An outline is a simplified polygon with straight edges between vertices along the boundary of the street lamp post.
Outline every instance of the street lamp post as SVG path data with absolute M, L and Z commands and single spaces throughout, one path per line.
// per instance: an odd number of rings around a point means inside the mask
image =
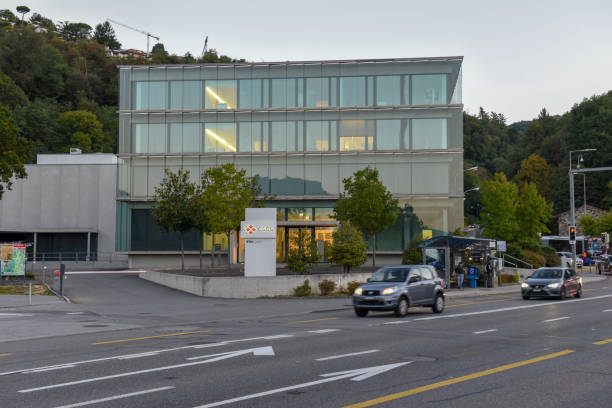
M 574 190 L 574 170 L 572 170 L 572 153 L 581 152 L 592 152 L 597 150 L 593 148 L 589 148 L 587 149 L 574 150 L 569 152 L 569 171 L 570 193 L 570 211 L 571 225 L 575 226 L 576 222 L 575 215 Z M 576 268 L 576 243 L 575 241 L 571 243 L 572 251 L 572 266 L 575 272 Z

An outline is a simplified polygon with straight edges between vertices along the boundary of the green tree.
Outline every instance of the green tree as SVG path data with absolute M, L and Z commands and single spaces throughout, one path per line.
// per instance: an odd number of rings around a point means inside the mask
M 5 27 L 15 23 L 18 21 L 16 16 L 15 15 L 11 10 L 7 9 L 1 9 L 0 12 L 0 27 Z
M 287 256 L 288 267 L 290 270 L 304 274 L 309 274 L 319 260 L 319 254 L 315 243 L 312 238 L 312 234 L 311 230 L 301 229 L 289 235 L 289 248 Z
M 24 107 L 29 106 L 29 101 L 22 89 L 17 86 L 11 78 L 0 71 L 0 103 L 6 106 L 12 110 L 19 106 Z
M 408 247 L 404 250 L 402 258 L 402 264 L 408 265 L 413 264 L 423 264 L 422 253 L 422 249 L 418 246 L 426 240 L 421 239 L 423 237 L 419 237 L 414 239 L 409 243 Z
M 92 27 L 85 23 L 80 22 L 74 23 L 68 21 L 64 21 L 59 23 L 59 32 L 61 36 L 65 41 L 69 41 L 76 42 L 76 41 L 89 39 L 91 36 Z
M 101 44 L 107 47 L 111 50 L 117 50 L 121 48 L 121 43 L 117 40 L 114 29 L 108 21 L 103 22 L 105 23 L 97 24 L 94 33 L 92 39 Z
M 0 105 L 0 200 L 5 191 L 10 190 L 14 179 L 23 178 L 27 176 L 23 163 L 22 155 L 20 154 L 18 134 L 19 130 L 15 124 L 13 119 L 7 107 Z
M 582 216 L 578 218 L 578 224 L 582 229 L 584 235 L 593 237 L 601 233 L 599 222 L 591 215 L 587 214 Z
M 333 242 L 329 249 L 329 259 L 332 263 L 343 266 L 343 273 L 349 273 L 351 267 L 363 265 L 367 258 L 367 252 L 366 254 L 367 245 L 364 241 L 361 233 L 354 227 L 347 223 L 341 223 L 332 234 Z
M 379 173 L 377 169 L 367 168 L 357 171 L 350 177 L 343 180 L 344 188 L 334 208 L 334 218 L 341 222 L 347 222 L 354 226 L 364 233 L 372 236 L 373 262 L 375 267 L 376 251 L 376 235 L 384 230 L 396 221 L 398 214 L 398 203 L 379 179 Z
M 481 214 L 482 224 L 485 229 L 486 236 L 499 240 L 511 241 L 515 236 L 519 227 L 516 219 L 516 215 L 518 196 L 518 189 L 516 185 L 508 181 L 503 173 L 496 173 L 494 180 L 483 183 L 482 194 L 482 198 L 483 208 Z
M 61 130 L 67 138 L 67 141 L 74 147 L 78 147 L 85 152 L 101 151 L 103 141 L 104 137 L 101 124 L 93 113 L 87 111 L 80 110 L 62 113 L 59 118 L 59 125 Z
M 526 159 L 521 162 L 521 167 L 515 178 L 515 180 L 519 186 L 527 182 L 535 184 L 537 190 L 543 197 L 548 198 L 550 194 L 553 185 L 552 181 L 553 173 L 551 168 L 546 161 L 540 156 L 536 154 L 532 154 Z
M 519 229 L 517 236 L 517 241 L 525 248 L 538 249 L 541 245 L 540 237 L 539 233 L 546 233 L 550 232 L 546 225 L 549 222 L 552 215 L 552 205 L 548 204 L 544 198 L 539 194 L 535 184 L 530 182 L 526 182 L 519 197 L 518 204 L 517 213 L 516 213 Z
M 31 11 L 29 7 L 25 6 L 17 6 L 16 9 L 18 13 L 22 14 L 21 22 L 22 21 L 23 23 L 25 14 L 29 13 Z
M 32 17 L 30 19 L 30 23 L 35 26 L 43 29 L 50 33 L 54 33 L 56 31 L 56 27 L 55 25 L 51 19 L 45 17 L 38 13 L 33 13 Z
M 208 225 L 212 234 L 225 233 L 231 240 L 231 232 L 240 228 L 240 224 L 244 217 L 245 209 L 255 201 L 257 191 L 252 182 L 246 175 L 246 169 L 237 170 L 231 162 L 218 167 L 210 168 L 203 172 L 201 178 L 201 186 L 202 190 L 201 199 L 208 218 Z M 231 254 L 228 247 L 228 269 L 231 268 Z
M 190 181 L 188 170 L 179 169 L 176 174 L 166 169 L 164 178 L 158 187 L 155 188 L 155 198 L 156 202 L 152 207 L 151 212 L 154 220 L 161 230 L 166 233 L 173 232 L 180 232 L 181 263 L 181 272 L 184 272 L 184 234 L 194 227 L 194 215 L 198 204 L 196 198 L 196 184 Z
M 599 224 L 599 232 L 607 232 L 611 234 L 612 234 L 612 209 L 603 214 L 599 219 L 598 226 Z

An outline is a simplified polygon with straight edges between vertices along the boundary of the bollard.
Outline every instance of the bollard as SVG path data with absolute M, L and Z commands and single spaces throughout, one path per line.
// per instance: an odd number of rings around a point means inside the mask
M 64 284 L 65 268 L 65 264 L 60 264 L 60 296 L 64 297 Z
M 32 303 L 32 284 L 33 283 L 29 282 L 29 305 L 33 304 Z

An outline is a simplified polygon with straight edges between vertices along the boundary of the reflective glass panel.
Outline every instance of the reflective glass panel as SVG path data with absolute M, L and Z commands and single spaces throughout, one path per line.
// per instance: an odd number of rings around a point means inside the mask
M 182 146 L 182 152 L 189 153 L 201 152 L 201 142 L 202 138 L 201 127 L 201 123 L 184 123 L 183 125 Z
M 135 153 L 147 153 L 148 145 L 148 124 L 134 124 L 133 151 Z
M 306 124 L 306 151 L 329 151 L 329 129 L 327 121 L 307 121 Z
M 148 82 L 135 82 L 134 110 L 148 110 L 148 97 L 149 93 Z
M 167 124 L 149 124 L 148 145 L 148 153 L 165 153 L 167 140 L 166 138 L 167 128 Z
M 148 110 L 164 110 L 168 108 L 168 83 L 165 81 L 157 81 L 153 82 L 149 82 L 149 105 Z
M 292 78 L 288 79 L 272 79 L 271 81 L 272 90 L 271 107 L 275 108 L 284 107 L 296 107 L 296 79 Z
M 339 140 L 340 144 L 339 149 L 341 151 L 364 150 L 369 150 L 373 149 L 374 133 L 374 120 L 341 120 L 339 123 Z
M 262 126 L 262 122 L 239 122 L 239 145 L 238 147 L 240 152 L 258 152 L 262 151 L 262 132 L 261 130 Z
M 415 150 L 438 149 L 447 149 L 447 119 L 443 118 L 437 119 L 412 119 L 412 149 Z
M 318 221 L 334 221 L 336 220 L 332 218 L 333 212 L 333 208 L 315 208 L 315 220 Z
M 288 221 L 312 221 L 312 208 L 288 208 Z
M 366 97 L 365 84 L 366 77 L 340 77 L 340 106 L 364 106 Z
M 271 151 L 295 151 L 295 122 L 271 122 Z
M 204 93 L 205 99 L 205 109 L 216 109 L 220 110 L 227 109 L 236 109 L 236 99 L 237 93 L 235 80 L 207 80 L 205 83 L 205 89 Z
M 262 81 L 258 79 L 254 80 L 239 80 L 239 108 L 262 108 Z
M 376 79 L 376 105 L 380 106 L 395 105 L 400 105 L 400 98 L 401 94 L 400 83 L 400 76 L 378 76 Z
M 401 120 L 376 120 L 376 150 L 400 150 Z
M 202 81 L 171 81 L 170 109 L 178 110 L 181 109 L 202 109 Z
M 412 75 L 412 104 L 418 105 L 435 104 L 447 104 L 446 74 L 438 74 L 436 75 Z
M 306 78 L 306 106 L 311 107 L 324 107 L 329 106 L 329 93 L 328 78 Z
M 205 128 L 205 152 L 236 152 L 236 130 L 235 123 L 208 123 Z

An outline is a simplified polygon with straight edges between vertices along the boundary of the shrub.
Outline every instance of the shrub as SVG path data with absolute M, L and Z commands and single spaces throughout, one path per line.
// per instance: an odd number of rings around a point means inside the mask
M 522 259 L 523 257 L 522 251 L 520 245 L 519 245 L 515 242 L 509 242 L 507 243 L 507 247 L 506 254 L 507 254 L 515 258 Z
M 502 274 L 501 273 L 500 278 L 502 284 L 511 283 L 517 283 L 519 282 L 519 278 L 518 274 Z
M 543 267 L 546 265 L 546 258 L 542 255 L 534 251 L 528 250 L 523 250 L 522 253 L 525 261 L 531 264 L 534 268 L 538 268 Z
M 403 252 L 402 260 L 402 264 L 406 265 L 417 264 L 422 264 L 422 249 L 417 246 L 425 240 L 418 238 L 411 241 L 409 245 Z
M 24 277 L 29 280 L 33 280 L 35 279 L 35 275 L 33 273 L 27 272 L 29 273 L 25 273 Z
M 347 274 L 352 266 L 359 266 L 363 264 L 367 258 L 366 251 L 366 244 L 361 233 L 354 227 L 346 223 L 341 223 L 333 234 L 333 243 L 329 248 L 329 261 L 335 264 L 343 266 L 343 272 Z
M 352 281 L 347 284 L 347 291 L 349 295 L 352 295 L 357 288 L 363 284 L 363 282 Z
M 309 230 L 300 230 L 298 233 L 290 237 L 290 247 L 287 258 L 288 268 L 293 271 L 302 274 L 310 274 L 315 265 L 319 260 L 319 256 L 316 244 L 312 240 L 312 236 Z
M 306 279 L 303 284 L 303 285 L 298 286 L 293 289 L 294 295 L 295 296 L 303 297 L 304 296 L 310 296 L 311 294 L 311 287 L 308 279 Z
M 561 265 L 561 260 L 557 253 L 555 249 L 550 247 L 540 247 L 538 252 L 546 259 L 546 266 L 551 267 L 557 267 Z
M 323 280 L 318 284 L 320 291 L 321 294 L 325 296 L 331 293 L 335 290 L 335 286 L 336 286 L 335 282 L 328 280 Z

